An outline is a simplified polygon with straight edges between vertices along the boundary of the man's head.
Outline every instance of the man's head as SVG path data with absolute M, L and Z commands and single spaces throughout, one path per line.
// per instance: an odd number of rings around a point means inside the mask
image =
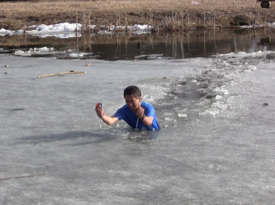
M 136 86 L 129 86 L 125 88 L 124 91 L 124 98 L 126 95 L 133 96 L 136 98 L 137 98 L 141 97 L 141 93 L 140 89 Z
M 141 104 L 141 93 L 140 89 L 136 86 L 128 86 L 128 87 L 124 89 L 124 96 L 126 103 L 130 108 L 131 110 L 135 110 L 139 108 Z

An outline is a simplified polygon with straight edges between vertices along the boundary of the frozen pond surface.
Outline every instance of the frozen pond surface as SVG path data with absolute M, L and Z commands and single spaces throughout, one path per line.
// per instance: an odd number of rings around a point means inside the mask
M 133 61 L 69 60 L 59 60 L 51 58 L 32 58 L 1 55 L 0 90 L 1 101 L 0 106 L 0 151 L 1 161 L 0 184 L 0 204 L 7 204 L 119 204 L 243 204 L 274 204 L 275 178 L 274 170 L 275 140 L 274 114 L 275 96 L 274 92 L 275 82 L 274 60 L 266 59 L 267 52 L 251 54 L 245 53 L 223 55 L 212 58 L 203 58 L 168 60 L 157 58 L 151 61 L 138 60 Z M 106 113 L 110 115 L 125 103 L 122 94 L 124 87 L 134 84 L 140 87 L 145 101 L 152 103 L 156 109 L 161 129 L 158 133 L 147 132 L 143 133 L 133 132 L 122 122 L 110 127 L 100 122 L 94 111 L 95 102 L 102 102 Z M 67 75 L 37 78 L 41 75 L 69 71 L 86 71 L 84 75 Z M 142 136 L 142 140 L 129 140 L 129 136 Z M 158 140 L 147 141 L 153 134 Z M 86 66 L 87 62 L 93 65 Z

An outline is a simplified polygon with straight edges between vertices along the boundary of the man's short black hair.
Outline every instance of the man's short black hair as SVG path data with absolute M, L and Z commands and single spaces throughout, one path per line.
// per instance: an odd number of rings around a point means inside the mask
M 141 97 L 141 93 L 140 89 L 136 86 L 132 85 L 133 86 L 129 86 L 124 89 L 124 97 L 128 95 L 131 96 L 131 95 L 135 97 L 136 98 L 137 98 Z

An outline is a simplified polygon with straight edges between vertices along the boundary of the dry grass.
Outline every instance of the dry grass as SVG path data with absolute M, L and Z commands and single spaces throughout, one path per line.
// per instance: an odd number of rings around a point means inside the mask
M 19 28 L 25 26 L 42 23 L 49 24 L 64 22 L 76 22 L 75 14 L 78 10 L 79 18 L 83 15 L 90 15 L 91 24 L 100 25 L 129 25 L 137 23 L 144 24 L 151 24 L 167 30 L 177 30 L 190 29 L 194 23 L 200 28 L 208 28 L 218 26 L 222 27 L 232 25 L 232 19 L 238 15 L 245 15 L 253 22 L 262 22 L 266 20 L 275 21 L 274 8 L 266 9 L 261 9 L 259 4 L 254 0 L 174 0 L 107 0 L 85 1 L 57 0 L 39 1 L 27 2 L 7 2 L 1 3 L 0 14 L 0 28 Z
M 165 12 L 186 10 L 193 9 L 207 10 L 220 9 L 231 10 L 245 8 L 254 8 L 259 7 L 254 0 L 231 0 L 227 1 L 207 0 L 197 0 L 193 1 L 189 0 L 131 0 L 121 1 L 117 0 L 91 1 L 77 1 L 64 0 L 60 1 L 54 1 L 22 2 L 15 2 L 17 3 L 7 2 L 1 3 L 1 13 L 9 14 L 22 13 L 28 13 L 34 15 L 41 14 L 51 14 L 66 13 L 75 12 L 76 10 L 85 12 L 98 13 L 108 13 L 112 12 L 116 13 L 121 12 L 121 13 L 126 12 Z M 196 4 L 195 2 L 200 3 Z

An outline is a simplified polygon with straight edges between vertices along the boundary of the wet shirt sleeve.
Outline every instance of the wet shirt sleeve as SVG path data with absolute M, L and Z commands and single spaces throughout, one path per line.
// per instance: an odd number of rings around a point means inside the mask
M 120 108 L 119 108 L 114 115 L 115 118 L 116 116 L 119 120 L 124 119 L 125 119 L 125 106 L 124 106 Z
M 136 126 L 137 117 L 135 115 L 126 104 L 125 106 L 124 106 L 117 110 L 117 111 L 114 115 L 114 117 L 116 117 L 120 120 L 122 119 L 123 120 L 130 126 L 133 128 L 137 127 Z
M 148 129 L 146 130 L 156 130 L 160 129 L 160 127 L 158 123 L 154 107 L 151 104 L 144 102 L 143 101 L 142 106 L 145 110 L 145 114 L 146 116 L 150 116 L 153 117 L 153 122 L 151 126 L 144 126 Z M 143 123 L 142 122 L 138 125 L 143 126 Z M 141 128 L 142 130 L 142 127 Z
M 147 104 L 145 103 L 141 106 L 145 109 L 145 113 L 143 113 L 147 116 L 149 116 L 154 117 L 155 115 L 155 111 L 152 105 L 151 104 Z

